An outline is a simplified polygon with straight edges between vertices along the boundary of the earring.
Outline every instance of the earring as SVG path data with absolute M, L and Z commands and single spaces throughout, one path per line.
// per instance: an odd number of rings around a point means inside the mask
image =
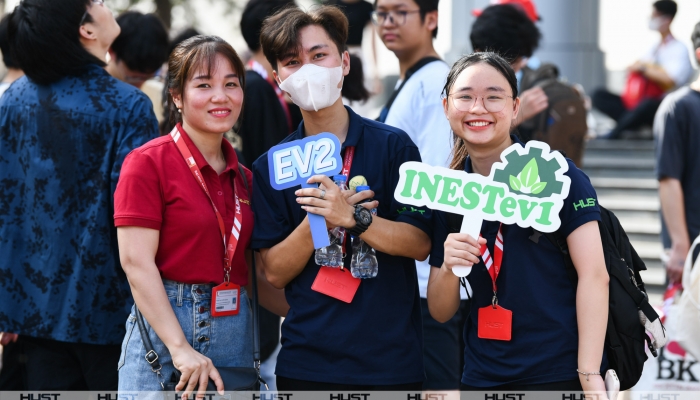
M 177 109 L 179 114 L 180 112 L 181 114 L 181 109 L 180 108 Z

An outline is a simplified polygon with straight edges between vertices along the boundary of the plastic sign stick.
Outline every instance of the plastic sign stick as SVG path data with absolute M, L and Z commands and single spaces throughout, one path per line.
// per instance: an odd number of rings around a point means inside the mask
M 483 220 L 499 221 L 505 224 L 516 224 L 525 228 L 530 227 L 542 232 L 555 232 L 560 226 L 559 213 L 570 190 L 570 178 L 565 175 L 569 164 L 559 152 L 552 152 L 545 142 L 531 141 L 524 147 L 517 143 L 504 150 L 501 155 L 501 161 L 494 163 L 489 176 L 437 167 L 417 162 L 406 162 L 400 168 L 400 178 L 394 194 L 396 200 L 407 205 L 419 206 L 464 215 L 461 231 L 477 239 Z M 465 276 L 471 271 L 470 267 L 452 268 L 456 275 Z
M 303 188 L 318 188 L 318 184 L 308 184 L 307 180 L 314 175 L 326 175 L 330 176 L 338 174 L 342 168 L 342 159 L 340 155 L 341 144 L 336 136 L 330 133 L 324 132 L 307 138 L 277 145 L 271 148 L 268 152 L 269 175 L 271 186 L 278 191 L 299 185 Z M 315 249 L 330 245 L 325 218 L 317 214 L 307 213 L 312 234 Z

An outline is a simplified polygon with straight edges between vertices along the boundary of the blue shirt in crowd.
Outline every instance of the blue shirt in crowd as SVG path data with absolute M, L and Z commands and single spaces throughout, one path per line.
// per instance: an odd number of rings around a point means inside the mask
M 73 343 L 120 344 L 124 336 L 124 324 L 132 302 L 127 281 L 119 263 L 116 234 L 113 222 L 113 195 L 123 159 L 134 148 L 157 136 L 157 123 L 150 100 L 139 90 L 115 79 L 97 65 L 92 65 L 81 76 L 64 78 L 50 85 L 38 85 L 24 77 L 15 82 L 0 99 L 0 290 L 0 331 Z
M 290 310 L 282 326 L 282 347 L 277 360 L 276 374 L 287 378 L 330 383 L 374 385 L 386 385 L 419 382 L 424 380 L 422 353 L 422 324 L 415 261 L 409 258 L 393 256 L 377 251 L 379 270 L 376 278 L 362 280 L 353 300 L 348 304 L 312 290 L 312 286 L 320 267 L 311 256 L 302 272 L 286 286 L 285 291 Z M 430 236 L 430 210 L 406 206 L 394 200 L 394 190 L 399 180 L 399 167 L 406 161 L 421 161 L 418 149 L 404 131 L 363 118 L 347 108 L 350 117 L 349 128 L 342 152 L 348 146 L 356 146 L 350 177 L 363 175 L 379 201 L 378 216 L 392 221 L 403 222 L 419 228 Z M 253 164 L 254 182 L 253 208 L 256 220 L 251 245 L 254 249 L 271 248 L 288 237 L 307 215 L 297 202 L 294 193 L 299 187 L 278 191 L 270 186 L 267 152 Z M 298 129 L 282 143 L 305 138 L 303 121 Z M 344 267 L 350 268 L 351 250 L 349 245 Z
M 536 243 L 528 238 L 534 233 L 533 228 L 523 228 L 514 224 L 502 226 L 504 250 L 501 269 L 497 280 L 498 304 L 512 312 L 512 339 L 508 341 L 481 339 L 477 337 L 478 309 L 492 304 L 492 281 L 483 261 L 474 266 L 467 278 L 473 290 L 471 310 L 464 329 L 465 350 L 462 383 L 476 387 L 489 387 L 507 384 L 538 384 L 558 382 L 578 379 L 578 331 L 576 315 L 576 291 L 567 274 L 564 255 L 543 236 Z M 600 221 L 600 212 L 595 191 L 586 175 L 567 159 L 569 170 L 564 174 L 571 179 L 570 191 L 559 214 L 561 222 L 560 232 L 566 237 L 579 227 L 590 221 Z M 446 213 L 435 210 L 433 245 L 429 261 L 431 266 L 440 267 L 444 260 L 444 243 L 449 233 Z M 487 241 L 488 250 L 493 254 L 495 241 L 500 223 L 496 221 L 484 221 L 480 233 Z M 471 162 L 468 156 L 464 170 L 469 173 L 473 172 Z M 513 141 L 522 145 L 516 137 L 512 136 Z

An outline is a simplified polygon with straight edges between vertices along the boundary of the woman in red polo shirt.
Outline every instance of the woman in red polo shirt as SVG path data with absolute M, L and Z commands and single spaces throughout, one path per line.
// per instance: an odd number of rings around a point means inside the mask
M 130 283 L 134 299 L 146 322 L 149 338 L 162 366 L 159 374 L 151 372 L 134 311 L 129 316 L 119 364 L 119 391 L 161 391 L 161 382 L 170 380 L 176 369 L 182 374 L 176 389 L 185 391 L 183 399 L 198 385 L 202 393 L 211 377 L 220 391 L 224 387 L 215 366 L 253 366 L 251 310 L 244 286 L 248 284 L 248 249 L 253 223 L 248 186 L 252 184 L 252 173 L 239 165 L 234 148 L 222 137 L 237 121 L 243 102 L 244 66 L 234 49 L 222 39 L 214 36 L 196 36 L 180 44 L 169 57 L 168 81 L 171 121 L 178 121 L 170 134 L 156 139 L 131 152 L 124 162 L 115 195 L 115 214 L 121 263 Z

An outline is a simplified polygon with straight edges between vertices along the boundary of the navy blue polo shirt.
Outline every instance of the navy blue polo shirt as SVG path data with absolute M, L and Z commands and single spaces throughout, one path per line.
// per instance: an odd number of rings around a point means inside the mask
M 377 251 L 379 270 L 376 278 L 363 280 L 352 302 L 348 304 L 310 289 L 320 268 L 311 257 L 302 272 L 286 286 L 285 291 L 290 310 L 282 326 L 282 347 L 277 360 L 276 374 L 287 378 L 329 383 L 383 385 L 419 382 L 424 380 L 422 353 L 422 324 L 415 261 L 409 258 L 393 256 Z M 393 195 L 399 179 L 399 168 L 404 162 L 421 160 L 418 149 L 405 132 L 390 126 L 360 117 L 346 106 L 350 118 L 349 129 L 340 154 L 348 146 L 356 146 L 350 177 L 363 175 L 379 201 L 378 216 L 393 221 L 406 223 L 419 228 L 430 236 L 431 222 L 430 210 L 413 208 L 396 202 Z M 307 215 L 296 201 L 294 192 L 298 187 L 277 191 L 270 186 L 266 152 L 253 164 L 254 182 L 253 210 L 255 215 L 255 224 L 251 244 L 254 249 L 270 248 L 285 240 Z M 303 120 L 298 129 L 283 141 L 283 143 L 304 138 Z M 345 267 L 350 268 L 351 253 L 345 257 Z
M 578 379 L 578 332 L 576 314 L 575 289 L 567 274 L 564 257 L 557 248 L 543 236 L 537 244 L 529 239 L 533 232 L 533 228 L 524 228 L 514 225 L 503 225 L 504 250 L 501 270 L 497 280 L 499 305 L 513 312 L 512 341 L 479 339 L 477 335 L 478 309 L 491 304 L 493 292 L 491 279 L 483 262 L 475 265 L 467 278 L 474 292 L 470 315 L 465 324 L 465 364 L 462 379 L 463 384 L 478 387 L 488 387 L 506 384 L 541 384 Z M 571 179 L 570 191 L 559 214 L 561 221 L 560 232 L 567 236 L 579 227 L 590 221 L 600 221 L 600 212 L 595 191 L 586 175 L 568 158 L 569 171 L 564 174 Z M 429 261 L 431 266 L 440 267 L 444 260 L 444 243 L 449 233 L 445 212 L 434 211 L 434 227 L 433 246 Z M 484 221 L 481 232 L 492 255 L 500 222 Z M 471 161 L 467 158 L 465 170 L 472 173 Z M 515 142 L 522 144 L 516 137 L 512 136 Z

